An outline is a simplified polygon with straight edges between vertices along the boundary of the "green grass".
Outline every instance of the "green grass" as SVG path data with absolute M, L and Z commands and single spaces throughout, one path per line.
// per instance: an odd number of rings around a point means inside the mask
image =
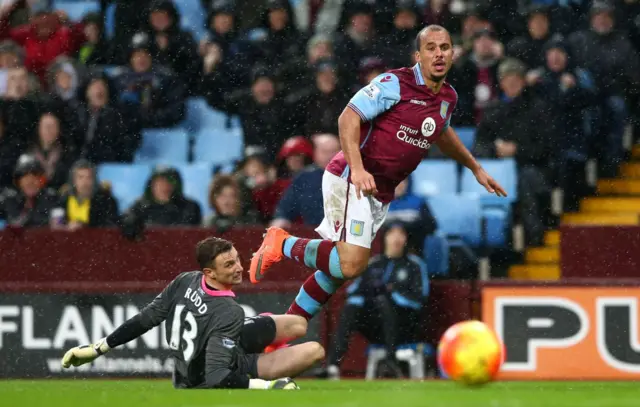
M 504 382 L 473 389 L 465 388 L 450 382 L 375 381 L 369 382 L 350 380 L 336 382 L 300 380 L 301 391 L 222 390 L 174 390 L 169 382 L 164 380 L 151 381 L 125 380 L 119 381 L 79 380 L 0 381 L 0 407 L 99 407 L 103 406 L 116 407 L 130 406 L 143 407 L 229 407 L 233 406 L 290 407 L 310 406 L 327 407 L 407 407 L 412 406 L 443 407 L 640 407 L 640 385 L 630 382 Z

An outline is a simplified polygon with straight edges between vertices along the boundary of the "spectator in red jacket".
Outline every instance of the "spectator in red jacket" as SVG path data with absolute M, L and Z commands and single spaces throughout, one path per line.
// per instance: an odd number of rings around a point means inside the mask
M 33 14 L 28 23 L 15 28 L 9 27 L 9 21 L 12 14 L 23 1 L 19 0 L 14 2 L 12 7 L 5 8 L 0 16 L 0 39 L 11 39 L 23 47 L 25 51 L 25 67 L 31 72 L 35 74 L 45 83 L 46 70 L 49 64 L 57 57 L 61 55 L 74 55 L 85 41 L 84 24 L 65 25 L 66 17 L 61 11 L 55 13 L 42 10 L 38 10 Z

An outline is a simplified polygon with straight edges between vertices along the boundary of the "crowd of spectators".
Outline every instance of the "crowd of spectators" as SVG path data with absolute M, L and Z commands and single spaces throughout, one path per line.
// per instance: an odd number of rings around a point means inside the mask
M 523 220 L 529 244 L 541 244 L 551 188 L 558 186 L 565 190 L 565 211 L 575 210 L 580 198 L 588 193 L 584 172 L 586 160 L 597 158 L 600 176 L 613 177 L 624 155 L 622 140 L 626 125 L 638 117 L 640 74 L 640 1 L 631 0 L 476 0 L 344 0 L 202 0 L 207 34 L 197 39 L 182 22 L 178 7 L 170 0 L 101 0 L 102 11 L 74 22 L 45 0 L 4 0 L 0 2 L 0 217 L 13 226 L 48 226 L 73 229 L 84 226 L 123 225 L 132 235 L 146 225 L 203 225 L 223 230 L 236 225 L 275 223 L 284 227 L 293 223 L 318 224 L 322 216 L 320 186 L 323 167 L 338 150 L 337 119 L 353 92 L 385 70 L 414 64 L 415 34 L 426 24 L 439 23 L 451 31 L 455 47 L 454 66 L 449 78 L 460 97 L 452 124 L 477 127 L 475 153 L 482 157 L 514 157 L 518 165 Z M 141 198 L 130 208 L 117 208 L 106 184 L 96 179 L 95 166 L 108 162 L 133 162 L 143 129 L 176 126 L 185 119 L 185 100 L 203 96 L 211 107 L 241 118 L 246 154 L 231 173 L 214 175 L 209 186 L 212 215 L 203 220 L 203 209 L 182 192 L 182 179 L 174 167 L 156 168 Z M 415 212 L 412 222 L 433 222 L 420 203 L 406 200 Z M 105 34 L 105 9 L 115 3 L 114 35 Z

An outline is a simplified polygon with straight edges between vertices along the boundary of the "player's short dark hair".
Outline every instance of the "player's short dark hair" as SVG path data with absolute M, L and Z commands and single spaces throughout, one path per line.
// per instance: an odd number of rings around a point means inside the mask
M 450 37 L 451 39 L 451 36 L 448 30 L 442 26 L 434 24 L 424 27 L 417 35 L 415 41 L 416 50 L 420 51 L 421 43 L 421 39 L 422 35 L 428 32 L 446 32 Z
M 229 251 L 233 248 L 233 244 L 227 240 L 215 237 L 209 237 L 197 243 L 196 248 L 196 259 L 201 269 L 210 268 L 214 263 L 216 258 L 221 254 Z

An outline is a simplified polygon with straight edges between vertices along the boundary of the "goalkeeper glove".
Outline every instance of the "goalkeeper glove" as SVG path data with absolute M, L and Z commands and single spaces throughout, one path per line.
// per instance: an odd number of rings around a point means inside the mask
M 111 349 L 106 342 L 106 338 L 103 338 L 96 343 L 89 345 L 84 345 L 70 349 L 65 354 L 62 360 L 62 367 L 67 368 L 73 366 L 77 367 L 91 362 L 106 353 Z
M 290 390 L 298 390 L 299 388 L 295 382 L 290 378 L 279 378 L 281 379 L 272 380 L 254 379 L 250 379 L 249 384 L 249 389 L 254 389 L 267 390 L 271 389 Z
M 295 382 L 290 378 L 286 377 L 288 378 L 283 378 L 270 381 L 268 389 L 294 390 L 299 390 L 299 388 Z

